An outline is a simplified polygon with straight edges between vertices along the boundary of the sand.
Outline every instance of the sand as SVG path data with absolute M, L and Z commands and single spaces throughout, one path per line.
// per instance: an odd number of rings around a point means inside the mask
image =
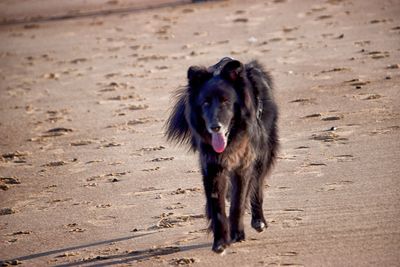
M 227 1 L 143 8 L 144 1 L 56 1 L 1 1 L 0 11 L 0 262 L 25 266 L 156 266 L 181 265 L 204 266 L 398 266 L 400 262 L 400 141 L 400 3 L 396 1 L 331 0 L 327 1 Z M 278 161 L 265 189 L 264 211 L 270 227 L 263 233 L 257 233 L 249 226 L 250 214 L 245 215 L 247 241 L 230 246 L 224 257 L 211 252 L 212 235 L 207 234 L 202 183 L 196 155 L 189 153 L 186 148 L 167 143 L 163 135 L 163 125 L 172 104 L 171 97 L 175 90 L 185 85 L 186 70 L 191 65 L 212 65 L 226 55 L 245 62 L 255 58 L 262 62 L 274 77 L 280 113 L 279 121 L 281 148 Z M 175 1 L 155 1 L 155 5 Z

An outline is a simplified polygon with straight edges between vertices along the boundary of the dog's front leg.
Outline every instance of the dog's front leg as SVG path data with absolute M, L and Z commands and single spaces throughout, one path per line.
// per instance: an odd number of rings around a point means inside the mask
M 203 170 L 203 180 L 207 203 L 206 205 L 207 213 L 208 218 L 211 220 L 211 226 L 214 236 L 214 242 L 212 248 L 213 251 L 217 253 L 222 253 L 229 244 L 229 225 L 226 214 L 225 209 L 225 200 L 227 188 L 227 177 L 223 170 L 223 168 L 217 164 L 207 164 Z
M 231 198 L 230 217 L 229 215 L 230 221 L 230 228 L 231 226 L 230 233 L 232 242 L 240 242 L 245 240 L 245 236 L 243 220 L 246 204 L 246 194 L 248 189 L 250 174 L 245 172 L 240 172 L 232 176 L 231 182 L 232 186 Z

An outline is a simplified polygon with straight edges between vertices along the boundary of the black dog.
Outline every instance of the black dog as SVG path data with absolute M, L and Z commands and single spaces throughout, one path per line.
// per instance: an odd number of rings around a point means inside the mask
M 213 251 L 221 254 L 231 242 L 239 242 L 245 239 L 243 219 L 247 201 L 250 197 L 252 217 L 251 224 L 253 228 L 260 232 L 268 226 L 263 214 L 263 199 L 264 179 L 275 160 L 278 145 L 277 124 L 278 111 L 272 93 L 272 81 L 270 76 L 256 60 L 244 65 L 239 61 L 224 57 L 219 63 L 208 68 L 193 66 L 188 69 L 188 86 L 177 93 L 176 103 L 166 124 L 166 134 L 168 139 L 182 143 L 188 143 L 193 151 L 199 151 L 202 174 L 207 203 L 206 210 L 214 236 Z M 231 204 L 228 222 L 225 210 L 225 199 L 229 180 L 231 184 Z

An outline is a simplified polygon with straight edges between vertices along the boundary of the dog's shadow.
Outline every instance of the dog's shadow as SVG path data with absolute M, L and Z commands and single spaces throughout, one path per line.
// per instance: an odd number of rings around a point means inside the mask
M 140 250 L 127 251 L 115 254 L 107 255 L 101 255 L 77 259 L 71 262 L 55 265 L 59 267 L 78 266 L 106 266 L 150 260 L 150 259 L 165 255 L 168 255 L 180 252 L 199 249 L 212 246 L 210 243 L 204 243 L 202 244 L 198 244 L 182 246 L 164 246 Z M 57 254 L 67 254 L 70 252 L 90 247 L 98 246 L 106 244 L 119 242 L 144 236 L 157 233 L 155 231 L 150 233 L 146 233 L 114 239 L 101 241 L 93 243 L 71 247 L 64 248 L 18 257 L 12 260 L 24 261 L 53 255 L 58 256 Z

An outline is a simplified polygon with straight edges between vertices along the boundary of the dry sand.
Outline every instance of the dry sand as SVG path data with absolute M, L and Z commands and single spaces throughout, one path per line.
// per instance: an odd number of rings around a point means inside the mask
M 400 261 L 400 68 L 400 1 L 329 0 L 325 1 L 232 1 L 181 5 L 147 10 L 134 9 L 147 1 L 56 1 L 1 1 L 0 52 L 0 258 L 4 265 L 14 263 L 23 266 L 95 266 L 122 265 L 147 266 L 189 264 L 195 266 L 400 266 Z M 270 226 L 264 233 L 258 234 L 249 227 L 249 214 L 245 217 L 248 241 L 231 246 L 224 257 L 210 251 L 212 238 L 205 230 L 203 189 L 196 156 L 165 141 L 162 127 L 171 105 L 170 97 L 173 91 L 184 85 L 187 67 L 194 64 L 211 65 L 224 56 L 231 56 L 243 61 L 258 58 L 275 77 L 277 99 L 280 107 L 280 139 L 282 144 L 279 159 L 266 188 L 265 213 Z M 119 12 L 108 15 L 106 11 L 114 8 Z

